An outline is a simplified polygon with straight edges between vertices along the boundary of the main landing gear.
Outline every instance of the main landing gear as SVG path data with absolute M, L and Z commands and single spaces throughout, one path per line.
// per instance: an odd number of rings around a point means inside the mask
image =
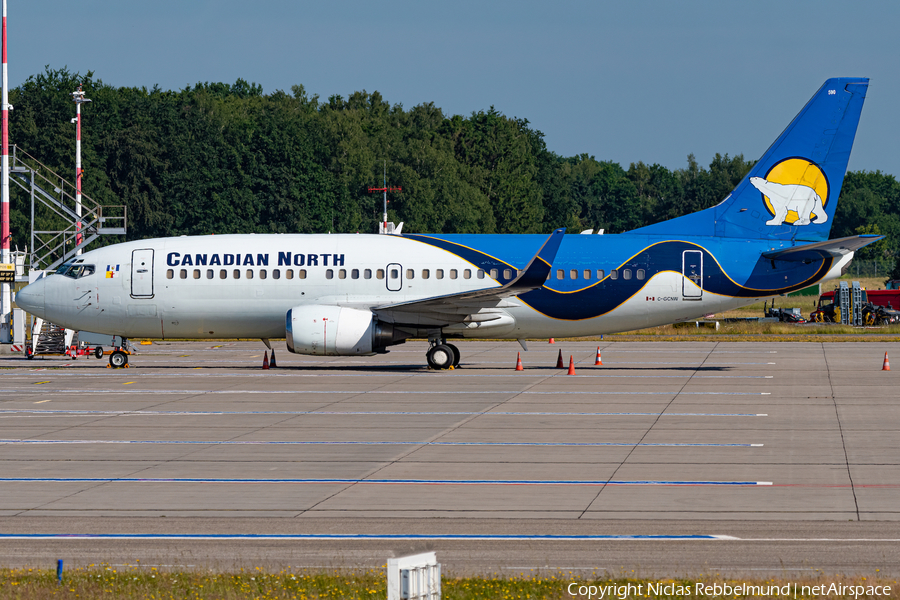
M 429 367 L 436 370 L 443 370 L 453 368 L 459 365 L 460 359 L 460 354 L 459 350 L 455 345 L 447 343 L 445 339 L 434 339 L 430 340 L 431 346 L 427 352 L 426 357 Z

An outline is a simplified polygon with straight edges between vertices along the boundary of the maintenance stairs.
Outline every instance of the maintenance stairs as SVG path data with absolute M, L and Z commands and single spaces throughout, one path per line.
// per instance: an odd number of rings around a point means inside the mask
M 65 355 L 70 347 L 76 344 L 77 332 L 56 325 L 39 317 L 35 317 L 34 320 L 32 340 L 32 348 L 31 355 Z
M 53 270 L 103 235 L 125 235 L 127 226 L 127 209 L 125 205 L 104 206 L 82 193 L 81 198 L 81 216 L 77 214 L 76 187 L 17 146 L 13 144 L 10 163 L 10 180 L 31 196 L 31 235 L 29 261 L 30 270 Z

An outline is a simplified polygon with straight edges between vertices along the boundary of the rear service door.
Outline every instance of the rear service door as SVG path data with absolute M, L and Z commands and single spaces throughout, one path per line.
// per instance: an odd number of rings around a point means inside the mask
M 688 250 L 683 252 L 683 298 L 687 300 L 701 300 L 703 291 L 703 256 L 702 251 Z
M 132 256 L 131 283 L 131 296 L 134 298 L 152 298 L 154 295 L 153 285 L 154 263 L 154 249 L 141 249 L 139 250 L 134 250 Z

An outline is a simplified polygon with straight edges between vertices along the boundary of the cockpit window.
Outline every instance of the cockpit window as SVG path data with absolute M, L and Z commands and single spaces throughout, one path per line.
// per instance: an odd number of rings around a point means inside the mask
M 94 265 L 75 264 L 67 263 L 59 267 L 55 273 L 56 274 L 64 275 L 73 279 L 77 279 L 91 275 L 96 271 Z

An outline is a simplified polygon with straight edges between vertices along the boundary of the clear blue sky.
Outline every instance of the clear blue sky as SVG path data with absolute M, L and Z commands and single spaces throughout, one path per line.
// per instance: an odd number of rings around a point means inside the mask
M 459 0 L 452 2 L 392 1 L 190 0 L 142 2 L 115 0 L 8 0 L 10 82 L 13 88 L 48 65 L 81 73 L 91 70 L 108 85 L 178 89 L 202 81 L 234 82 L 239 77 L 262 85 L 265 93 L 299 84 L 323 98 L 358 90 L 379 91 L 388 101 L 410 107 L 430 100 L 450 115 L 488 109 L 492 105 L 506 115 L 526 118 L 544 134 L 549 149 L 565 156 L 586 153 L 624 165 L 640 160 L 680 169 L 691 152 L 705 165 L 716 152 L 759 157 L 828 76 L 866 76 L 872 79 L 849 168 L 883 171 L 900 176 L 900 119 L 897 107 L 900 94 L 900 3 L 890 0 L 862 2 L 810 1 L 601 1 Z

